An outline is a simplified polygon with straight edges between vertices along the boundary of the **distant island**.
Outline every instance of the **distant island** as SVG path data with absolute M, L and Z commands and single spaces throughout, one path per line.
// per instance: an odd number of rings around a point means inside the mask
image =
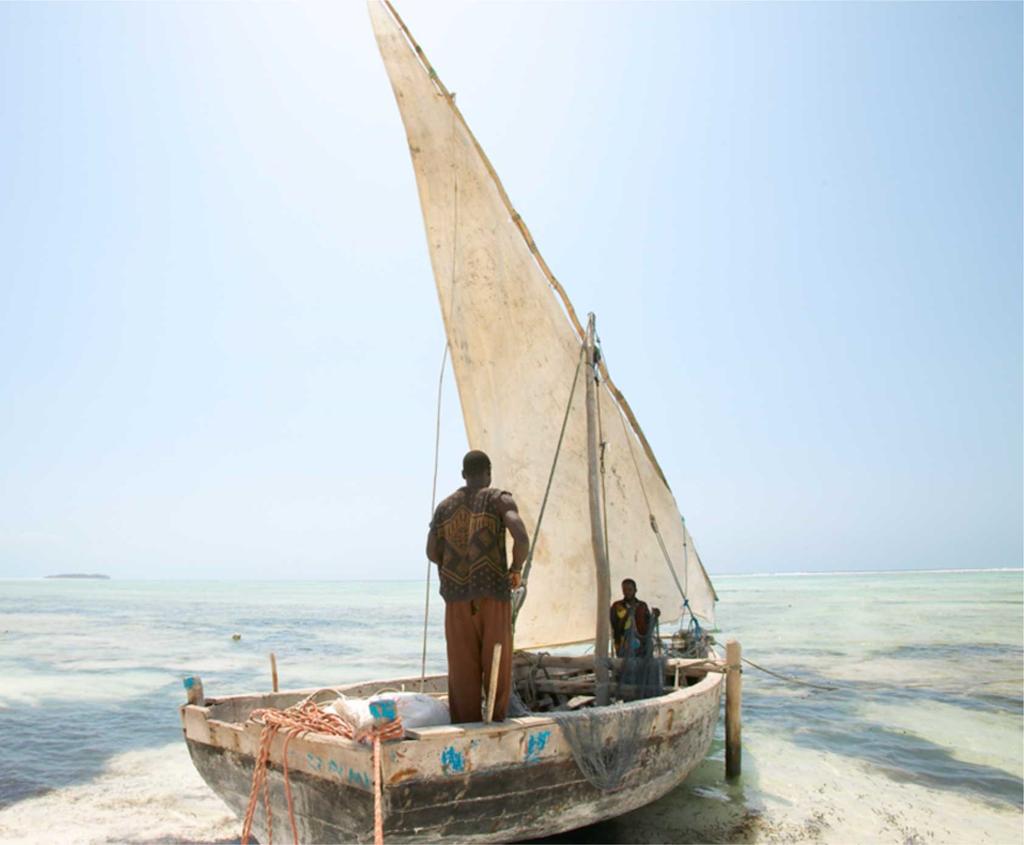
M 48 579 L 81 579 L 104 580 L 110 580 L 110 576 L 102 574 L 94 574 L 73 573 L 69 574 L 60 574 L 43 576 Z

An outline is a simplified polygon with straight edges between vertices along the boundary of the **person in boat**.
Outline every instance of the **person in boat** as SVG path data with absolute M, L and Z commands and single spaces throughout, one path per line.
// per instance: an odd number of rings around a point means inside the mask
M 650 627 L 652 616 L 656 618 L 660 616 L 660 609 L 656 608 L 650 610 L 645 602 L 638 599 L 636 595 L 637 589 L 636 583 L 631 577 L 622 581 L 623 598 L 614 602 L 610 609 L 610 618 L 616 657 L 643 656 L 646 636 Z
M 511 591 L 519 587 L 530 540 L 511 493 L 491 487 L 491 462 L 485 452 L 474 450 L 464 455 L 462 475 L 466 483 L 436 507 L 428 534 L 426 552 L 428 559 L 438 565 L 441 594 L 445 600 L 445 630 L 448 664 L 449 707 L 452 724 L 481 721 L 481 690 L 489 688 L 494 644 L 502 645 L 493 716 L 498 721 L 505 719 L 511 688 L 512 638 L 511 615 Z M 506 529 L 513 537 L 512 565 L 508 566 L 505 539 Z

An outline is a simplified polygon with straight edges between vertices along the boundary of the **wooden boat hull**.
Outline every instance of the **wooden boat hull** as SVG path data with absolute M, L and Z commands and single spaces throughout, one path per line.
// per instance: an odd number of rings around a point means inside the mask
M 503 842 L 540 837 L 592 824 L 650 803 L 676 787 L 707 754 L 718 718 L 723 675 L 711 672 L 696 684 L 628 706 L 650 709 L 653 723 L 648 735 L 641 737 L 635 759 L 616 790 L 607 793 L 593 786 L 580 771 L 560 727 L 548 716 L 532 716 L 499 723 L 420 728 L 411 738 L 384 744 L 381 765 L 385 841 L 392 842 Z M 372 752 L 368 746 L 335 737 L 318 736 L 293 739 L 288 747 L 288 767 L 299 839 L 305 842 L 361 842 L 373 840 Z M 208 701 L 204 707 L 187 705 L 181 709 L 186 739 L 194 764 L 207 783 L 241 819 L 248 801 L 260 727 L 243 723 L 248 711 L 261 706 L 288 706 L 308 691 Z M 268 768 L 274 841 L 290 841 L 291 833 L 283 781 L 283 736 L 273 745 Z M 342 690 L 348 695 L 367 695 L 379 689 L 418 684 L 419 678 L 359 685 Z M 252 828 L 261 843 L 271 842 L 262 806 Z M 443 690 L 444 678 L 431 678 L 427 689 Z

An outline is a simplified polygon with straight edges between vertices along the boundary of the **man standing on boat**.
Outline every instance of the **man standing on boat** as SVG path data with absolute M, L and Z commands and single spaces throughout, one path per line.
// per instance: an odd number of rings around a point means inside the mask
M 614 602 L 609 610 L 614 644 L 615 655 L 621 657 L 644 656 L 644 642 L 651 624 L 652 615 L 656 618 L 660 616 L 660 609 L 649 610 L 648 605 L 636 597 L 637 585 L 631 577 L 622 581 L 623 598 Z
M 431 521 L 426 550 L 427 558 L 438 565 L 442 596 L 446 601 L 445 628 L 448 663 L 449 708 L 452 724 L 481 721 L 481 689 L 489 687 L 494 645 L 502 644 L 493 715 L 497 721 L 505 719 L 511 688 L 512 639 L 511 616 L 511 591 L 519 587 L 530 540 L 511 493 L 491 487 L 491 463 L 486 453 L 474 450 L 464 455 L 462 476 L 467 483 L 439 504 Z M 513 535 L 512 567 L 506 563 L 505 529 Z

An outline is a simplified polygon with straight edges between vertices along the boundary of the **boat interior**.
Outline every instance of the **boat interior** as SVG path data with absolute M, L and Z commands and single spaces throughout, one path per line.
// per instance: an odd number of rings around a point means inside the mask
M 529 715 L 593 707 L 595 699 L 595 679 L 593 655 L 563 655 L 544 652 L 516 651 L 513 660 L 513 685 L 519 700 Z M 317 689 L 304 689 L 206 699 L 207 719 L 242 725 L 253 710 L 264 708 L 285 709 L 311 696 L 324 703 L 333 697 L 368 698 L 390 692 L 416 692 L 447 700 L 447 675 L 431 675 L 422 679 L 418 676 L 364 682 Z M 658 657 L 661 670 L 662 692 L 667 693 L 699 683 L 710 672 L 722 672 L 723 668 L 718 656 L 712 651 L 705 657 Z M 611 661 L 612 674 L 611 693 L 613 703 L 645 697 L 616 679 L 624 661 L 614 657 Z M 415 731 L 408 731 L 408 736 L 415 739 Z

